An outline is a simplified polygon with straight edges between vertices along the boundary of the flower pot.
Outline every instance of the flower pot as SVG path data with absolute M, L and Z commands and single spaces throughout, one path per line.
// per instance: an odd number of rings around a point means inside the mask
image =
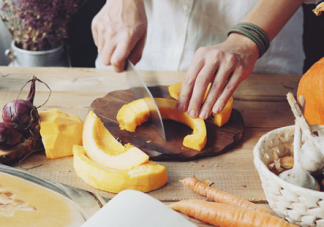
M 63 43 L 58 47 L 54 49 L 42 51 L 33 51 L 21 49 L 16 46 L 12 40 L 11 44 L 11 48 L 6 50 L 5 54 L 13 60 L 8 66 L 21 67 L 68 67 L 69 65 L 68 59 L 65 52 Z

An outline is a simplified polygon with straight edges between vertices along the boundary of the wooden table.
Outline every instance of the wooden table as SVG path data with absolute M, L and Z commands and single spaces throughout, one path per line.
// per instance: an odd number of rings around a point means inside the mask
M 163 188 L 147 193 L 165 203 L 191 198 L 203 198 L 181 184 L 179 180 L 194 175 L 201 179 L 205 178 L 214 182 L 213 187 L 236 195 L 264 206 L 268 206 L 261 186 L 261 182 L 253 163 L 253 156 L 252 151 L 259 138 L 265 133 L 273 129 L 294 124 L 294 118 L 285 96 L 289 91 L 295 94 L 301 76 L 296 75 L 252 74 L 249 78 L 241 83 L 234 95 L 234 108 L 240 111 L 245 121 L 245 130 L 241 143 L 233 149 L 226 153 L 218 156 L 185 162 L 159 162 L 167 167 L 168 182 Z M 52 91 L 49 101 L 38 110 L 40 111 L 55 108 L 78 115 L 81 119 L 85 120 L 90 105 L 96 98 L 101 97 L 114 90 L 128 89 L 124 73 L 118 74 L 110 70 L 83 68 L 22 68 L 0 67 L 0 106 L 4 106 L 8 102 L 17 98 L 21 87 L 34 75 L 48 84 Z M 53 160 L 47 160 L 43 154 L 37 154 L 30 157 L 20 165 L 13 165 L 17 168 L 29 168 L 43 164 L 39 167 L 26 170 L 30 173 L 51 180 L 93 192 L 107 198 L 112 198 L 115 194 L 100 191 L 89 186 L 77 177 L 72 165 L 72 157 Z M 163 85 L 169 85 L 182 81 L 185 72 L 164 72 L 142 71 L 141 75 L 148 86 Z M 37 83 L 35 106 L 41 105 L 48 97 L 49 91 L 44 85 Z M 29 88 L 25 87 L 20 98 L 25 98 Z M 198 226 L 208 226 L 197 221 L 193 220 Z

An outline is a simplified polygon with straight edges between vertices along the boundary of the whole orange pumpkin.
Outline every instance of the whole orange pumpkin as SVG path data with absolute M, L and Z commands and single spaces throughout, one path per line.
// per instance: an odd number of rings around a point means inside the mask
M 305 108 L 304 115 L 309 124 L 314 125 L 312 124 L 317 124 L 324 125 L 324 58 L 322 58 L 311 67 L 302 77 L 299 83 L 297 91 L 297 98 L 301 95 L 305 97 L 306 102 L 305 103 Z

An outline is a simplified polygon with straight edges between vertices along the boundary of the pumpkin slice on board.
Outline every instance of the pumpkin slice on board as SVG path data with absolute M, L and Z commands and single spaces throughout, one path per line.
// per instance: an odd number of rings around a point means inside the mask
M 128 144 L 124 146 L 115 139 L 105 127 L 99 118 L 95 115 L 93 111 L 89 111 L 88 115 L 84 124 L 83 137 L 83 145 L 87 155 L 90 159 L 104 166 L 109 168 L 120 169 L 130 169 L 136 166 L 138 166 L 148 161 L 149 160 L 149 156 L 135 146 Z
M 86 152 L 83 147 L 78 145 L 74 145 L 73 149 L 74 159 L 73 164 L 74 168 L 78 176 L 84 180 L 89 185 L 98 189 L 114 193 L 117 193 L 123 190 L 128 189 L 132 189 L 144 192 L 148 192 L 159 188 L 166 184 L 167 180 L 167 176 L 166 169 L 164 166 L 157 164 L 152 161 L 149 161 L 143 164 L 136 166 L 129 170 L 118 170 L 106 167 L 94 162 L 87 157 Z
M 207 139 L 207 135 L 205 123 L 202 119 L 198 118 L 192 118 L 186 113 L 181 113 L 176 110 L 176 101 L 171 99 L 161 98 L 154 98 L 160 111 L 162 118 L 176 121 L 185 124 L 193 129 L 193 133 L 184 137 L 183 144 L 186 147 L 196 150 L 201 151 L 204 147 L 206 143 Z M 150 113 L 144 99 L 139 99 L 123 106 L 118 112 L 117 116 L 117 120 L 119 123 L 122 130 L 124 129 L 131 132 L 134 132 L 137 125 L 141 125 L 143 123 L 147 121 Z M 131 107 L 136 105 L 139 109 L 144 109 L 132 114 L 127 114 L 136 108 Z
M 203 149 L 199 151 L 183 146 L 183 140 L 185 136 L 192 134 L 193 129 L 182 123 L 173 120 L 163 119 L 166 134 L 168 138 L 167 141 L 161 138 L 149 120 L 136 127 L 136 132 L 131 132 L 124 130 L 120 130 L 119 124 L 115 117 L 123 106 L 134 101 L 134 96 L 130 89 L 113 91 L 108 93 L 103 97 L 98 98 L 91 103 L 91 108 L 94 112 L 101 120 L 114 138 L 118 138 L 121 143 L 125 144 L 129 143 L 137 147 L 150 156 L 150 160 L 158 161 L 173 160 L 186 161 L 204 157 L 215 156 L 226 152 L 235 146 L 241 140 L 244 129 L 244 120 L 239 111 L 233 108 L 229 121 L 221 127 L 215 125 L 211 116 L 205 120 L 205 124 L 207 132 L 207 141 Z M 168 86 L 155 86 L 149 88 L 154 97 L 170 99 L 173 100 L 168 91 Z
M 178 100 L 181 90 L 182 82 L 180 82 L 169 86 L 168 89 L 170 96 L 175 99 Z M 203 101 L 207 98 L 208 93 L 210 89 L 211 84 L 210 82 L 206 90 Z
M 221 127 L 229 121 L 231 114 L 233 106 L 233 97 L 230 97 L 229 101 L 227 103 L 224 108 L 221 112 L 217 114 L 213 114 L 214 122 L 217 126 Z
M 136 127 L 149 120 L 150 115 L 150 111 L 147 105 L 144 100 L 145 99 L 138 99 L 140 100 L 136 100 L 131 103 L 123 105 L 119 111 L 118 110 L 117 119 L 121 130 L 126 130 L 130 132 L 135 132 Z
M 214 122 L 217 126 L 221 127 L 228 122 L 231 115 L 233 104 L 233 97 L 231 97 L 224 108 L 220 113 L 216 114 L 212 114 L 214 121 Z M 171 86 L 168 87 L 168 89 L 170 96 L 177 100 L 178 100 L 181 90 L 182 82 L 171 85 Z M 210 89 L 211 83 L 210 83 L 207 88 L 204 97 L 203 102 L 204 102 L 207 96 Z

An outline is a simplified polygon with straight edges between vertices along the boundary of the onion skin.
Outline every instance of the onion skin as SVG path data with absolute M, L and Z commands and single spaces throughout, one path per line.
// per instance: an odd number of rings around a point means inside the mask
M 15 146 L 20 143 L 22 143 L 24 139 L 21 133 L 15 128 L 17 127 L 16 125 L 4 122 L 0 122 L 0 149 L 5 150 L 7 150 Z
M 30 129 L 34 129 L 38 123 L 39 116 L 36 107 L 30 102 L 26 100 L 13 100 L 5 105 L 3 109 L 3 112 L 2 117 L 4 122 L 17 124 L 22 130 Z
M 26 100 L 20 99 L 14 100 L 6 104 L 3 109 L 2 116 L 4 122 L 0 122 L 0 163 L 5 164 L 19 161 L 19 163 L 32 153 L 40 151 L 44 152 L 44 149 L 40 133 L 39 116 L 37 108 L 33 105 L 35 94 L 36 81 L 43 83 L 49 88 L 46 84 L 34 76 L 31 80 L 27 81 L 25 85 L 30 82 L 31 83 L 29 93 Z M 20 92 L 23 90 L 24 86 L 23 86 Z
M 29 93 L 26 100 L 18 99 L 20 100 L 14 100 L 6 104 L 3 109 L 2 116 L 4 122 L 17 124 L 19 127 L 19 129 L 28 135 L 28 132 L 32 131 L 38 124 L 38 121 L 39 117 L 37 109 L 33 104 L 35 95 L 36 83 L 37 77 L 32 77 L 34 78 L 30 80 L 31 83 Z
M 12 164 L 22 160 L 29 155 L 36 152 L 40 152 L 44 153 L 44 149 L 42 141 L 40 134 L 40 127 L 38 124 L 35 129 L 31 132 L 33 136 L 28 139 L 24 139 L 23 142 L 19 143 L 11 148 L 9 149 L 2 149 L 0 146 L 0 163 L 5 164 Z

